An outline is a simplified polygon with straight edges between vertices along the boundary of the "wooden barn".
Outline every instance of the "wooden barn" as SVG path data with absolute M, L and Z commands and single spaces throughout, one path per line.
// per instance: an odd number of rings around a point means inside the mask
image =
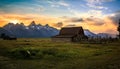
M 65 27 L 61 29 L 59 35 L 54 36 L 52 37 L 52 41 L 61 42 L 77 42 L 82 40 L 86 40 L 87 38 L 87 36 L 85 36 L 84 32 L 82 27 Z

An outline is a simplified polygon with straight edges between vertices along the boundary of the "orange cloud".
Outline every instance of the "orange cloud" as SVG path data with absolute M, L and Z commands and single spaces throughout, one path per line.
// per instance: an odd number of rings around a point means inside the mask
M 72 26 L 70 25 L 75 26 L 81 26 L 85 29 L 89 29 L 91 31 L 95 33 L 104 33 L 117 34 L 117 28 L 116 30 L 117 26 L 116 27 L 115 23 L 113 23 L 112 19 L 111 19 L 106 16 L 103 18 L 89 17 L 91 18 L 85 17 L 87 18 L 84 17 L 82 21 L 75 23 L 77 22 L 71 22 L 73 21 L 69 22 L 64 22 L 64 27 L 66 25 L 67 26 L 69 25 Z M 67 19 L 68 21 L 68 18 Z M 70 19 L 71 19 L 71 18 L 70 17 Z
M 24 15 L 14 14 L 2 14 L 0 17 L 1 21 L 0 19 L 0 26 L 3 26 L 13 20 L 19 20 L 17 21 L 22 22 L 26 25 L 27 25 L 32 21 L 34 20 L 36 23 L 40 23 L 44 25 L 44 24 L 48 24 L 53 25 L 53 23 L 56 23 L 61 20 L 58 18 L 53 17 L 49 16 L 46 16 L 34 14 L 28 14 Z

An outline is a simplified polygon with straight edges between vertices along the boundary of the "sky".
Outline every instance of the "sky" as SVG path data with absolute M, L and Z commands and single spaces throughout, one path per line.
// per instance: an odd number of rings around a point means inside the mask
M 40 24 L 39 23 L 43 25 L 48 24 L 51 26 L 56 28 L 59 29 L 62 27 L 66 27 L 81 26 L 85 29 L 89 29 L 91 31 L 95 33 L 103 33 L 118 34 L 117 29 L 118 24 L 118 20 L 120 19 L 120 0 L 0 0 L 0 27 L 1 27 L 10 22 L 15 23 L 25 23 L 23 24 L 28 25 L 33 21 L 37 22 L 36 23 L 36 24 Z

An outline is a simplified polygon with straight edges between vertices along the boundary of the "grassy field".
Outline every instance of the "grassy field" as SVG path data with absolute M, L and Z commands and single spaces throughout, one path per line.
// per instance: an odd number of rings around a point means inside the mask
M 120 69 L 120 41 L 113 42 L 102 44 L 91 44 L 87 43 L 85 44 L 78 42 L 78 43 L 60 42 L 53 42 L 49 39 L 30 39 L 26 38 L 28 39 L 19 39 L 15 41 L 4 40 L 0 39 L 0 69 Z

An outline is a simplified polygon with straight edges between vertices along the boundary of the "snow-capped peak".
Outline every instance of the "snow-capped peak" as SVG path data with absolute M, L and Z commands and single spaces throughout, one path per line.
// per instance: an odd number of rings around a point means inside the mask
M 28 25 L 31 26 L 36 26 L 36 25 L 35 21 L 33 21 Z
M 97 35 L 87 29 L 84 29 L 84 34 L 89 37 L 96 37 Z

